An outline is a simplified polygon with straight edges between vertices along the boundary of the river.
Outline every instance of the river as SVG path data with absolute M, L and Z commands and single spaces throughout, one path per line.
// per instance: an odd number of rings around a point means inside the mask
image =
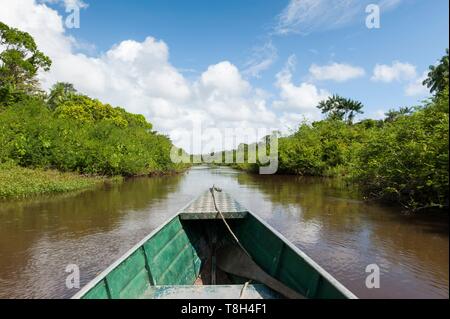
M 251 175 L 228 168 L 195 167 L 184 174 L 174 176 L 132 179 L 120 185 L 110 185 L 76 194 L 59 195 L 30 200 L 0 202 L 0 298 L 68 298 L 77 291 L 66 288 L 66 265 L 73 264 L 80 266 L 81 286 L 88 282 L 188 202 L 214 184 L 222 188 L 245 206 L 260 216 L 306 253 L 359 297 L 364 298 L 449 298 L 449 226 L 448 213 L 436 216 L 402 214 L 399 208 L 387 207 L 363 202 L 356 192 L 339 180 L 288 176 L 263 176 Z M 377 263 L 381 270 L 380 289 L 366 289 L 366 266 Z

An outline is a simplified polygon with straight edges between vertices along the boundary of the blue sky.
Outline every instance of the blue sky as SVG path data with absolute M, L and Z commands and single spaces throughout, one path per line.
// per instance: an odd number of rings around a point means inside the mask
M 187 147 L 186 141 L 177 141 L 196 120 L 208 127 L 269 127 L 283 130 L 294 129 L 302 119 L 319 119 L 320 115 L 315 107 L 319 101 L 334 93 L 359 100 L 365 105 L 365 117 L 380 118 L 387 109 L 416 104 L 428 96 L 427 91 L 420 85 L 427 67 L 441 57 L 448 46 L 449 2 L 445 0 L 197 0 L 116 0 L 0 0 L 0 20 L 29 32 L 35 37 L 40 48 L 54 60 L 52 72 L 41 75 L 45 89 L 57 81 L 73 82 L 80 91 L 112 104 L 123 106 L 129 111 L 144 114 L 158 130 L 171 136 L 178 145 Z M 373 3 L 381 7 L 381 29 L 366 28 L 366 6 Z M 80 28 L 70 29 L 63 24 L 68 15 L 64 9 L 72 4 L 81 5 Z
M 96 46 L 95 53 L 104 52 L 124 39 L 135 39 L 140 41 L 150 35 L 158 39 L 163 39 L 170 47 L 171 63 L 189 76 L 193 76 L 216 62 L 227 60 L 243 69 L 257 46 L 263 46 L 277 21 L 277 17 L 290 1 L 228 0 L 165 1 L 147 0 L 115 1 L 97 0 L 89 2 L 89 7 L 82 12 L 82 27 L 73 31 L 73 35 Z M 296 54 L 298 62 L 294 78 L 299 83 L 307 74 L 311 63 L 326 64 L 330 62 L 343 62 L 363 67 L 369 71 L 378 63 L 389 64 L 396 60 L 417 65 L 417 72 L 422 73 L 448 48 L 449 4 L 448 0 L 405 0 L 396 8 L 385 13 L 381 12 L 381 28 L 376 30 L 367 29 L 364 22 L 366 13 L 362 12 L 358 18 L 347 26 L 329 30 L 316 30 L 307 35 L 292 34 L 285 36 L 273 36 L 272 41 L 279 53 L 271 68 L 250 82 L 271 92 L 276 74 L 291 54 Z M 363 79 L 337 84 L 329 81 L 320 85 L 329 91 L 361 100 L 366 106 L 368 115 L 381 109 L 413 104 L 421 100 L 425 95 L 407 96 L 403 93 L 405 83 L 373 83 L 368 73 Z

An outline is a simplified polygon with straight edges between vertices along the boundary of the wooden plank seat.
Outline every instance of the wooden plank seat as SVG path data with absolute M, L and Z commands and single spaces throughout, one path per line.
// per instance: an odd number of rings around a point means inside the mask
M 215 208 L 213 199 L 209 190 L 198 198 L 197 200 L 180 212 L 180 220 L 197 220 L 220 219 L 222 218 Z M 226 219 L 243 219 L 248 215 L 248 210 L 236 201 L 228 194 L 224 192 L 218 192 L 216 195 L 216 202 L 218 207 Z

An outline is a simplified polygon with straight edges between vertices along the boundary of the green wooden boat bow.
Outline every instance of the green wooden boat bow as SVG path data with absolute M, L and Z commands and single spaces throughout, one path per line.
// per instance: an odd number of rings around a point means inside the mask
M 352 293 L 303 252 L 288 241 L 260 218 L 241 205 L 225 192 L 213 187 L 189 204 L 139 243 L 76 294 L 73 299 L 275 299 L 279 298 L 336 299 L 357 299 Z

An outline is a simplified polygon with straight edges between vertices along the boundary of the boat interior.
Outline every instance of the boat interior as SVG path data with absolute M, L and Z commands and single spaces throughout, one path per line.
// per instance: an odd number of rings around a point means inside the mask
M 110 268 L 82 294 L 82 298 L 91 299 L 239 299 L 319 298 L 326 297 L 344 298 L 343 294 L 325 278 L 289 244 L 251 213 L 239 207 L 220 207 L 224 213 L 220 214 L 200 201 L 201 210 L 195 205 L 183 211 L 146 239 L 136 248 Z
M 180 220 L 182 232 L 177 232 L 170 243 L 163 247 L 151 264 L 153 284 L 142 296 L 143 298 L 162 299 L 273 299 L 284 298 L 281 294 L 261 283 L 243 276 L 238 268 L 234 271 L 227 268 L 233 263 L 235 258 L 242 250 L 235 241 L 222 220 Z M 232 221 L 228 221 L 229 225 L 235 229 L 236 224 Z M 161 262 L 162 258 L 169 262 Z M 241 263 L 237 267 L 246 266 Z M 164 256 L 170 256 L 167 260 Z

